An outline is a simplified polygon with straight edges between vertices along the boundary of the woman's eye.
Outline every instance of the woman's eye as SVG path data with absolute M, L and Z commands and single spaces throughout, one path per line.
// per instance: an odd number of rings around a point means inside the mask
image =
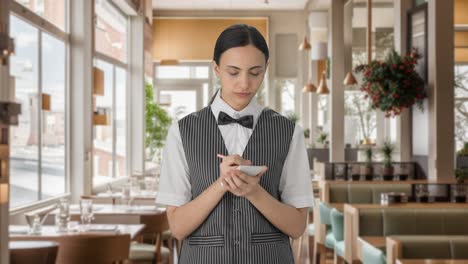
M 239 74 L 237 73 L 228 73 L 232 76 L 235 76 Z
M 259 73 L 249 73 L 253 76 L 259 76 L 261 74 Z

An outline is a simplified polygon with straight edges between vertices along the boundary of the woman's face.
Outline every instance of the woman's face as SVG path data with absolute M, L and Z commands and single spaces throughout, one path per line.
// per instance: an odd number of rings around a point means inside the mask
M 221 82 L 222 90 L 221 97 L 232 107 L 236 110 L 239 111 L 246 107 L 255 95 L 263 80 L 266 71 L 267 65 L 264 54 L 253 45 L 247 45 L 247 46 L 231 48 L 222 53 L 218 66 L 214 60 L 213 63 L 213 67 L 217 76 Z

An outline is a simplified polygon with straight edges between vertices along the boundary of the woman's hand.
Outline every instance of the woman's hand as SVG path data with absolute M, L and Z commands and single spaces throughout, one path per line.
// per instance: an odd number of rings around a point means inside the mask
M 242 159 L 241 156 L 237 155 L 232 155 L 226 156 L 219 154 L 217 154 L 218 158 L 222 158 L 222 162 L 220 164 L 220 178 L 228 177 L 227 176 L 229 171 L 236 169 L 239 165 L 251 165 L 251 161 L 249 160 Z
M 264 165 L 262 170 L 258 175 L 254 176 L 250 176 L 241 171 L 237 169 L 230 170 L 227 174 L 227 176 L 222 178 L 222 182 L 226 189 L 235 195 L 244 197 L 248 198 L 248 196 L 252 194 L 256 191 L 259 186 L 258 182 L 260 181 L 260 177 L 267 171 L 267 167 Z

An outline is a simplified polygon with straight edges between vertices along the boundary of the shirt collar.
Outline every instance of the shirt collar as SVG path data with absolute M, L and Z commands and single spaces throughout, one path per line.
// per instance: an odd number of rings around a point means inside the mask
M 211 106 L 211 110 L 217 121 L 219 112 L 223 111 L 230 116 L 236 119 L 247 115 L 253 115 L 254 121 L 254 127 L 258 119 L 258 118 L 264 107 L 260 106 L 257 102 L 256 98 L 254 97 L 245 108 L 240 111 L 234 109 L 227 103 L 221 98 L 221 90 L 219 90 L 216 95 Z

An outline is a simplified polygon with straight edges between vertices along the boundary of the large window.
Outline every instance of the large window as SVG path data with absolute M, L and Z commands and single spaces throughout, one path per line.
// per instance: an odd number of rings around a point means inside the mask
M 364 94 L 355 87 L 346 87 L 345 94 L 345 143 L 354 146 L 358 146 L 366 139 L 376 143 L 377 139 L 377 127 L 380 126 L 386 128 L 385 134 L 380 136 L 395 140 L 396 138 L 396 122 L 394 118 L 378 121 L 376 111 L 372 109 L 369 101 L 363 98 Z M 372 59 L 384 60 L 388 50 L 393 48 L 394 39 L 393 18 L 394 12 L 392 0 L 383 0 L 381 3 L 374 5 L 372 9 L 373 22 L 372 35 Z M 352 32 L 352 69 L 361 64 L 367 64 L 368 59 L 366 38 L 367 30 L 367 7 L 362 1 L 354 0 L 353 3 Z M 358 80 L 363 77 L 357 75 Z
M 95 66 L 104 72 L 104 95 L 94 95 L 93 108 L 97 111 L 104 111 L 107 115 L 108 121 L 104 124 L 94 124 L 93 137 L 93 183 L 95 186 L 109 182 L 116 178 L 128 176 L 127 163 L 128 163 L 127 132 L 128 127 L 127 120 L 128 109 L 127 92 L 127 77 L 128 73 L 127 66 L 128 19 L 110 0 L 95 0 L 95 12 L 96 16 L 95 33 Z
M 17 0 L 15 1 L 26 7 L 33 12 L 47 20 L 62 30 L 66 30 L 66 10 L 67 0 Z
M 95 96 L 96 109 L 105 109 L 109 120 L 107 124 L 94 125 L 94 146 L 93 150 L 94 162 L 94 174 L 93 183 L 97 185 L 105 183 L 116 177 L 127 176 L 126 164 L 127 160 L 126 135 L 127 123 L 126 90 L 126 75 L 127 73 L 125 69 L 102 60 L 96 60 L 96 67 L 104 71 L 104 95 L 100 96 Z
M 468 64 L 459 64 L 455 66 L 455 132 L 455 137 L 456 149 L 458 150 L 462 148 L 465 142 L 468 142 Z
M 11 197 L 10 202 L 12 208 L 65 193 L 66 189 L 66 80 L 66 42 L 53 36 L 30 24 L 15 15 L 10 15 L 10 32 L 16 43 L 15 55 L 11 60 L 10 72 L 15 81 L 16 101 L 21 104 L 22 111 L 19 117 L 19 125 L 11 127 L 10 168 Z M 43 98 L 50 98 L 50 108 L 42 107 Z
M 127 41 L 128 37 L 127 30 L 127 18 L 108 0 L 95 0 L 95 11 L 96 15 L 95 34 L 95 47 L 96 51 L 123 62 L 127 62 Z
M 188 63 L 180 65 L 169 66 L 159 65 L 155 65 L 155 91 L 157 103 L 166 111 L 174 122 L 179 120 L 188 114 L 199 110 L 208 104 L 211 98 L 212 92 L 209 87 L 210 77 L 210 63 L 198 62 L 200 63 Z
M 281 80 L 276 80 L 275 85 L 276 83 L 276 88 L 280 91 L 281 95 L 280 94 L 281 102 L 281 114 L 291 117 L 298 117 L 296 112 L 295 109 L 295 103 L 296 99 L 295 92 L 295 84 L 294 79 L 279 79 Z

